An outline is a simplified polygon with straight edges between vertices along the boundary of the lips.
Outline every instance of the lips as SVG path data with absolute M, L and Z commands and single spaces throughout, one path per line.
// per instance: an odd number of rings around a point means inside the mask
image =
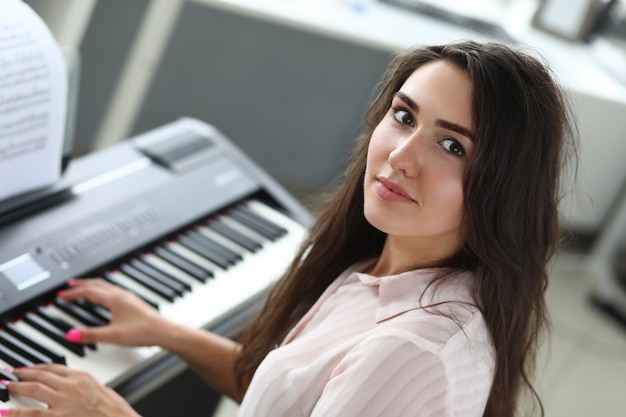
M 378 195 L 385 200 L 396 202 L 413 202 L 413 199 L 402 187 L 395 183 L 384 177 L 378 177 L 377 190 Z

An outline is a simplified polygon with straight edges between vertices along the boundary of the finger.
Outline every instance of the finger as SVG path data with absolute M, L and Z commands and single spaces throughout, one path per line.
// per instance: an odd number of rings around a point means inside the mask
M 36 365 L 31 367 L 21 368 L 14 371 L 14 375 L 24 382 L 32 382 L 41 383 L 54 389 L 59 389 L 62 382 L 70 373 L 70 369 L 63 365 L 53 364 L 44 364 L 40 365 Z
M 118 287 L 99 280 L 90 280 L 83 283 L 73 285 L 73 286 L 66 290 L 60 292 L 58 295 L 62 298 L 68 301 L 74 301 L 80 299 L 85 299 L 93 303 L 101 305 L 106 308 L 110 307 L 111 303 L 126 292 Z
M 100 327 L 91 327 L 73 328 L 66 333 L 66 339 L 73 343 L 79 343 L 88 344 L 100 342 L 109 343 L 114 343 L 119 344 L 121 336 L 117 330 L 111 326 L 102 326 Z
M 22 396 L 34 399 L 41 402 L 48 404 L 55 402 L 58 395 L 58 391 L 42 382 L 34 381 L 12 381 L 6 384 L 8 391 L 11 396 Z M 11 416 L 13 415 L 11 411 Z
M 50 416 L 54 415 L 50 411 L 46 409 L 41 409 L 26 408 L 22 409 L 0 409 L 0 416 L 19 417 L 41 417 Z
M 32 375 L 36 374 L 38 372 L 47 372 L 63 377 L 67 376 L 71 370 L 65 365 L 57 364 L 38 364 L 30 367 L 24 367 L 13 370 L 14 375 L 21 379 L 32 379 Z

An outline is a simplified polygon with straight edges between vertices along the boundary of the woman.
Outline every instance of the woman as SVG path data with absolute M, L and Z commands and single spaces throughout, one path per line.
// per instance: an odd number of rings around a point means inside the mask
M 239 416 L 482 416 L 513 416 L 524 391 L 534 392 L 530 383 L 540 331 L 546 320 L 544 293 L 547 283 L 546 266 L 560 239 L 557 206 L 561 172 L 572 131 L 564 96 L 546 66 L 537 59 L 503 45 L 467 42 L 415 49 L 398 55 L 391 63 L 378 94 L 367 112 L 367 128 L 358 140 L 345 180 L 314 226 L 288 271 L 273 291 L 263 311 L 238 343 L 207 332 L 170 323 L 135 297 L 105 283 L 94 280 L 73 281 L 63 295 L 66 300 L 85 298 L 109 308 L 114 316 L 108 327 L 73 329 L 67 337 L 83 344 L 100 341 L 129 345 L 159 345 L 179 355 L 220 392 L 242 402 Z M 22 381 L 8 384 L 10 393 L 31 396 L 50 405 L 49 411 L 10 410 L 11 417 L 56 415 L 137 416 L 122 399 L 84 373 L 59 366 L 38 366 L 14 371 Z

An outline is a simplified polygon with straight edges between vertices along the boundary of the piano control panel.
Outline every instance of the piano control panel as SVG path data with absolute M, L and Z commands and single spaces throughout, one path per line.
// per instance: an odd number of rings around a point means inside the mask
M 305 236 L 311 217 L 307 210 L 274 180 L 212 126 L 195 119 L 183 118 L 114 146 L 72 161 L 63 179 L 66 198 L 14 216 L 0 225 L 0 311 L 0 368 L 26 366 L 38 363 L 62 363 L 91 372 L 103 383 L 115 388 L 125 384 L 168 355 L 157 347 L 128 348 L 104 344 L 84 345 L 68 343 L 63 335 L 73 326 L 104 326 L 111 317 L 106 309 L 83 300 L 69 303 L 55 296 L 68 280 L 89 277 L 102 279 L 135 293 L 171 320 L 196 327 L 213 328 L 231 319 L 246 320 L 254 314 L 274 282 L 282 275 Z M 6 388 L 0 383 L 0 400 L 10 407 L 30 405 L 32 401 L 22 398 L 9 398 Z M 3 369 L 0 378 L 10 380 L 15 377 Z

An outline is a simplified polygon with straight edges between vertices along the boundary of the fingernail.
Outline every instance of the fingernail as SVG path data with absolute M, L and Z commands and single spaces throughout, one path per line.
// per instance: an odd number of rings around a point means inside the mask
M 10 412 L 10 410 L 8 409 L 0 409 L 0 416 L 8 416 Z
M 63 290 L 59 290 L 56 294 L 57 297 L 62 297 L 65 291 Z
M 82 334 L 79 330 L 75 329 L 70 329 L 65 335 L 66 340 L 73 343 L 78 343 L 82 342 L 83 335 Z
M 5 385 L 5 386 L 9 384 L 11 382 L 8 380 L 4 379 L 0 379 L 0 384 Z
M 71 286 L 75 284 L 77 282 L 76 279 L 72 278 L 68 280 L 67 283 L 67 284 Z

